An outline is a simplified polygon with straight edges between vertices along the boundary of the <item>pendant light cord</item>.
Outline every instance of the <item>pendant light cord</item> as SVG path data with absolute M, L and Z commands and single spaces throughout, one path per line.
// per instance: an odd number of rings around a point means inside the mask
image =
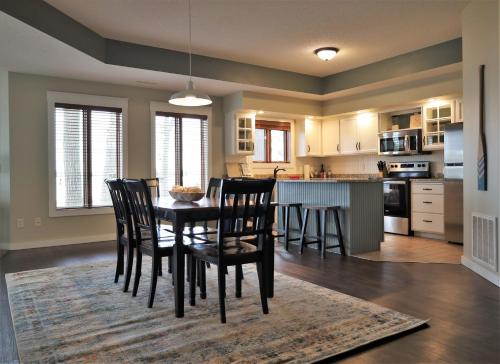
M 190 81 L 192 78 L 192 47 L 191 42 L 192 44 L 191 27 L 191 0 L 188 0 L 188 4 L 189 24 L 189 73 Z

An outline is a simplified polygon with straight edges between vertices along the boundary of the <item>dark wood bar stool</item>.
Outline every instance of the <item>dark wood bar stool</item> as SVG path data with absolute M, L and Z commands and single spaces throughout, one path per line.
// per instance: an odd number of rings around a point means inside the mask
M 294 238 L 290 238 L 289 235 L 290 229 L 289 225 L 290 221 L 290 213 L 292 209 L 296 212 L 298 222 L 300 231 L 302 231 L 302 227 L 303 225 L 301 209 L 302 205 L 301 203 L 293 203 L 277 202 L 274 206 L 281 209 L 283 229 L 276 229 L 273 233 L 273 238 L 284 238 L 285 248 L 288 252 L 289 242 L 294 241 L 300 241 L 302 237 Z
M 323 259 L 326 257 L 326 249 L 340 248 L 341 255 L 345 256 L 345 249 L 341 229 L 339 215 L 340 206 L 314 205 L 303 205 L 304 211 L 304 218 L 300 241 L 300 253 L 302 254 L 305 245 L 314 244 L 318 244 L 318 249 Z M 336 233 L 332 236 L 338 239 L 338 245 L 326 246 L 326 234 L 327 212 L 332 211 L 336 228 Z M 315 211 L 316 215 L 317 235 L 315 236 L 307 235 L 306 233 L 309 214 L 309 211 Z M 313 239 L 315 240 L 308 240 Z

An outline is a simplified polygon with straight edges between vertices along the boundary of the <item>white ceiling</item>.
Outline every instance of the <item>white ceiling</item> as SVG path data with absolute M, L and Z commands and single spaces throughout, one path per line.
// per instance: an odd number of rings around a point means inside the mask
M 461 36 L 461 12 L 468 1 L 464 0 L 192 0 L 193 53 L 319 76 L 323 76 L 354 68 L 445 41 Z M 74 19 L 107 38 L 177 50 L 187 51 L 187 0 L 44 0 Z M 333 61 L 323 62 L 313 55 L 313 50 L 322 46 L 337 46 L 342 50 Z

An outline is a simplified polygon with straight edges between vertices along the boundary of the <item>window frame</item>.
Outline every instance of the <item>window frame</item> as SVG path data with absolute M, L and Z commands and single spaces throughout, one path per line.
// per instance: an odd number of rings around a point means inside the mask
M 212 144 L 211 140 L 212 136 L 212 107 L 182 107 L 163 102 L 151 101 L 150 104 L 150 118 L 151 140 L 151 150 L 150 148 L 151 165 L 150 178 L 156 178 L 156 114 L 159 113 L 176 114 L 188 116 L 205 117 L 207 121 L 207 138 L 208 142 L 207 149 L 207 185 L 212 173 Z
M 286 121 L 256 120 L 255 123 L 255 130 L 259 129 L 265 131 L 265 161 L 261 161 L 253 160 L 253 163 L 260 164 L 279 164 L 290 165 L 291 163 L 292 147 L 291 149 L 292 140 L 291 136 L 292 126 L 290 122 Z M 271 146 L 272 142 L 271 137 L 271 130 L 277 130 L 286 132 L 284 151 L 285 151 L 285 161 L 275 161 L 271 160 L 272 151 L 271 150 Z
M 128 99 L 114 97 L 62 92 L 48 91 L 47 96 L 48 126 L 48 141 L 49 163 L 48 169 L 49 179 L 49 217 L 80 216 L 91 215 L 110 214 L 114 213 L 113 207 L 101 207 L 61 208 L 57 208 L 56 195 L 56 172 L 55 168 L 56 162 L 55 143 L 55 118 L 56 104 L 68 104 L 109 108 L 120 108 L 122 111 L 122 126 L 121 130 L 122 150 L 122 169 L 124 177 L 128 175 L 128 153 L 127 136 L 128 114 Z

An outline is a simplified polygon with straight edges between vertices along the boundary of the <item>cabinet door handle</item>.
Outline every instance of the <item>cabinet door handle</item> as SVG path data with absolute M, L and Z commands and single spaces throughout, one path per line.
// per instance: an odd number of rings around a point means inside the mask
M 311 150 L 310 145 L 307 146 L 307 151 L 310 152 Z
M 424 204 L 432 204 L 432 202 L 430 201 L 423 201 Z
M 423 190 L 427 191 L 431 191 L 434 189 L 430 188 L 423 188 Z
M 423 136 L 423 143 L 425 146 L 426 142 L 426 136 Z
M 361 150 L 361 142 L 358 142 L 358 150 Z
M 336 147 L 338 153 L 339 151 L 340 153 L 340 146 L 341 145 L 337 144 L 337 149 Z
M 431 220 L 429 220 L 423 219 L 423 222 L 430 223 L 434 222 Z

